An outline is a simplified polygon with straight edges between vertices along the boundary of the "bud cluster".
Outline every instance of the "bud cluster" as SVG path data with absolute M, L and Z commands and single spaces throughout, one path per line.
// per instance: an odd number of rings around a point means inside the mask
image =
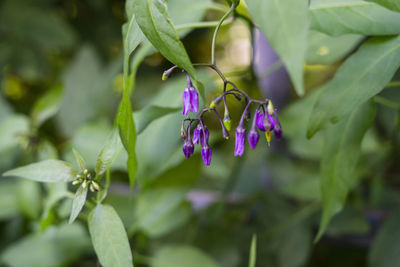
M 201 145 L 201 155 L 205 165 L 210 165 L 212 152 L 209 146 L 209 137 L 210 133 L 207 127 L 204 123 L 202 117 L 205 112 L 212 111 L 215 113 L 221 125 L 222 133 L 224 138 L 228 139 L 232 124 L 231 119 L 226 101 L 226 96 L 233 95 L 239 102 L 244 98 L 246 102 L 246 106 L 243 112 L 235 132 L 235 143 L 234 156 L 242 156 L 244 152 L 246 139 L 246 131 L 245 122 L 251 118 L 251 113 L 250 106 L 253 104 L 258 104 L 253 117 L 253 122 L 247 137 L 250 148 L 255 149 L 259 140 L 259 131 L 264 133 L 269 147 L 271 136 L 273 131 L 278 141 L 282 135 L 282 130 L 278 119 L 277 112 L 272 103 L 269 99 L 262 101 L 254 99 L 241 90 L 236 87 L 236 85 L 226 79 L 215 65 L 202 64 L 215 70 L 222 79 L 224 83 L 224 89 L 222 93 L 211 101 L 209 108 L 204 108 L 197 117 L 193 118 L 188 117 L 189 112 L 194 112 L 196 115 L 199 111 L 199 103 L 197 90 L 193 85 L 187 71 L 182 71 L 186 74 L 187 80 L 187 85 L 183 92 L 183 115 L 187 116 L 182 122 L 181 133 L 183 140 L 183 153 L 187 159 L 194 153 L 195 144 Z M 217 105 L 223 100 L 224 106 L 224 115 L 222 120 L 216 109 Z M 175 66 L 164 72 L 163 79 L 168 78 L 176 67 Z M 191 127 L 194 122 L 198 124 L 193 130 L 193 135 Z M 225 90 L 228 84 L 234 87 L 229 90 Z M 186 127 L 186 122 L 189 122 Z
M 87 169 L 85 169 L 82 173 L 78 174 L 77 174 L 76 178 L 72 183 L 72 185 L 76 185 L 81 184 L 81 185 L 84 189 L 88 187 L 92 192 L 96 192 L 100 190 L 100 185 L 95 181 L 93 179 L 91 175 Z

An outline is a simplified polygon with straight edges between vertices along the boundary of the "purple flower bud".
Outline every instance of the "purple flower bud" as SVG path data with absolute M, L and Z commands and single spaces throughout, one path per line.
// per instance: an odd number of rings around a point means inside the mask
M 204 144 L 208 144 L 209 138 L 209 131 L 207 127 L 205 125 L 204 128 L 205 137 L 204 139 L 203 131 L 201 131 L 200 138 L 200 143 L 202 147 L 206 145 Z
M 259 140 L 259 135 L 255 127 L 251 129 L 248 135 L 248 141 L 251 148 L 251 149 L 255 149 Z
M 268 119 L 270 123 L 270 131 L 274 130 L 276 122 L 275 121 L 274 117 L 268 113 L 268 115 L 267 113 Z
M 191 140 L 189 139 L 191 138 L 186 138 L 188 139 L 185 139 L 183 146 L 183 152 L 186 158 L 189 158 L 194 152 L 194 146 Z
M 198 113 L 199 107 L 199 99 L 197 90 L 192 85 L 189 89 L 190 93 L 190 100 L 191 106 L 190 111 L 193 112 Z
M 235 147 L 234 156 L 242 156 L 244 152 L 245 141 L 246 129 L 241 125 L 239 125 L 236 129 L 235 143 Z
M 183 109 L 182 114 L 186 116 L 188 113 L 190 109 L 191 105 L 191 99 L 190 92 L 188 87 L 186 87 L 183 92 L 182 99 L 183 97 Z
M 278 140 L 281 139 L 282 135 L 282 130 L 280 125 L 279 122 L 275 124 L 274 133 L 276 137 Z
M 202 129 L 200 124 L 199 123 L 195 129 L 194 128 L 193 134 L 193 138 L 192 140 L 194 144 L 197 144 L 199 141 L 200 137 L 202 133 L 202 132 L 201 128 Z
M 208 145 L 206 145 L 202 147 L 201 151 L 201 155 L 205 165 L 210 165 L 211 160 L 212 152 L 211 148 L 208 147 Z
M 255 116 L 256 122 L 257 127 L 262 131 L 266 131 L 265 127 L 264 126 L 264 115 L 261 111 L 257 109 Z

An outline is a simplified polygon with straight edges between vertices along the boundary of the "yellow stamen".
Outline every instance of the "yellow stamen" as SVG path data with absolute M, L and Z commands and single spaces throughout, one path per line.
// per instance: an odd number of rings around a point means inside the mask
M 268 143 L 268 146 L 270 146 L 271 135 L 271 131 L 265 131 L 265 135 Z

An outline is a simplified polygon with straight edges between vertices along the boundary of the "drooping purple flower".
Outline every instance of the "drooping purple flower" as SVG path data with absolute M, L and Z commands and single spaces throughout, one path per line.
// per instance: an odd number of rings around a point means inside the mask
M 183 97 L 183 109 L 182 114 L 186 116 L 190 110 L 191 106 L 191 97 L 190 92 L 188 87 L 186 87 L 183 92 L 182 99 Z
M 206 144 L 208 144 L 209 138 L 209 131 L 207 127 L 205 125 L 204 128 L 205 137 L 204 138 L 203 130 L 201 131 L 200 138 L 200 143 L 202 147 Z
M 204 133 L 203 132 L 203 128 L 201 124 L 199 123 L 193 132 L 193 138 L 192 140 L 194 144 L 198 144 L 200 140 L 201 147 L 202 146 L 203 148 L 204 144 L 208 143 L 209 137 L 209 131 L 207 127 L 205 125 L 204 128 Z M 204 139 L 204 134 L 205 132 L 205 137 Z
M 202 128 L 200 124 L 199 123 L 195 129 L 194 128 L 193 134 L 193 138 L 192 140 L 194 144 L 197 144 L 199 141 L 200 137 L 202 133 L 202 129 L 201 131 Z
M 270 131 L 274 130 L 276 122 L 275 121 L 274 117 L 268 113 L 267 112 L 268 119 L 270 123 Z
M 282 135 L 282 129 L 279 122 L 277 114 L 276 109 L 274 109 L 273 113 L 275 117 L 274 120 L 275 125 L 274 129 L 274 133 L 276 137 L 278 140 L 281 139 Z
M 199 98 L 198 93 L 195 87 L 191 86 L 190 87 L 189 89 L 190 93 L 190 100 L 191 106 L 190 111 L 193 112 L 198 113 L 199 107 Z
M 257 128 L 253 127 L 252 128 L 249 133 L 248 136 L 248 141 L 251 148 L 251 149 L 255 149 L 259 140 L 259 134 L 256 129 Z
M 242 126 L 244 125 L 238 124 L 240 125 L 236 128 L 235 143 L 235 147 L 234 156 L 242 156 L 244 152 L 245 140 L 246 129 Z
M 255 115 L 256 124 L 257 126 L 261 131 L 265 131 L 266 130 L 264 126 L 264 115 L 258 108 Z
M 212 151 L 207 144 L 206 145 L 202 147 L 201 151 L 201 155 L 205 165 L 209 166 L 211 161 Z
M 194 152 L 194 146 L 190 138 L 186 138 L 188 139 L 185 139 L 183 146 L 183 152 L 186 158 L 189 158 Z

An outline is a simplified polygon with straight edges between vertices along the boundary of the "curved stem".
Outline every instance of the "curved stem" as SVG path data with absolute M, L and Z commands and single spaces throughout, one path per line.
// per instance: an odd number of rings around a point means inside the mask
M 190 29 L 207 28 L 212 28 L 218 26 L 219 22 L 220 21 L 205 21 L 207 22 L 190 23 L 178 25 L 174 28 L 178 31 L 186 29 Z M 221 25 L 226 25 L 231 23 L 234 20 L 228 20 L 230 21 L 226 21 Z
M 236 6 L 233 3 L 231 7 L 226 13 L 225 13 L 223 17 L 222 17 L 217 25 L 213 35 L 212 41 L 211 54 L 211 64 L 215 65 L 215 44 L 217 35 L 220 27 L 224 21 L 234 10 Z

